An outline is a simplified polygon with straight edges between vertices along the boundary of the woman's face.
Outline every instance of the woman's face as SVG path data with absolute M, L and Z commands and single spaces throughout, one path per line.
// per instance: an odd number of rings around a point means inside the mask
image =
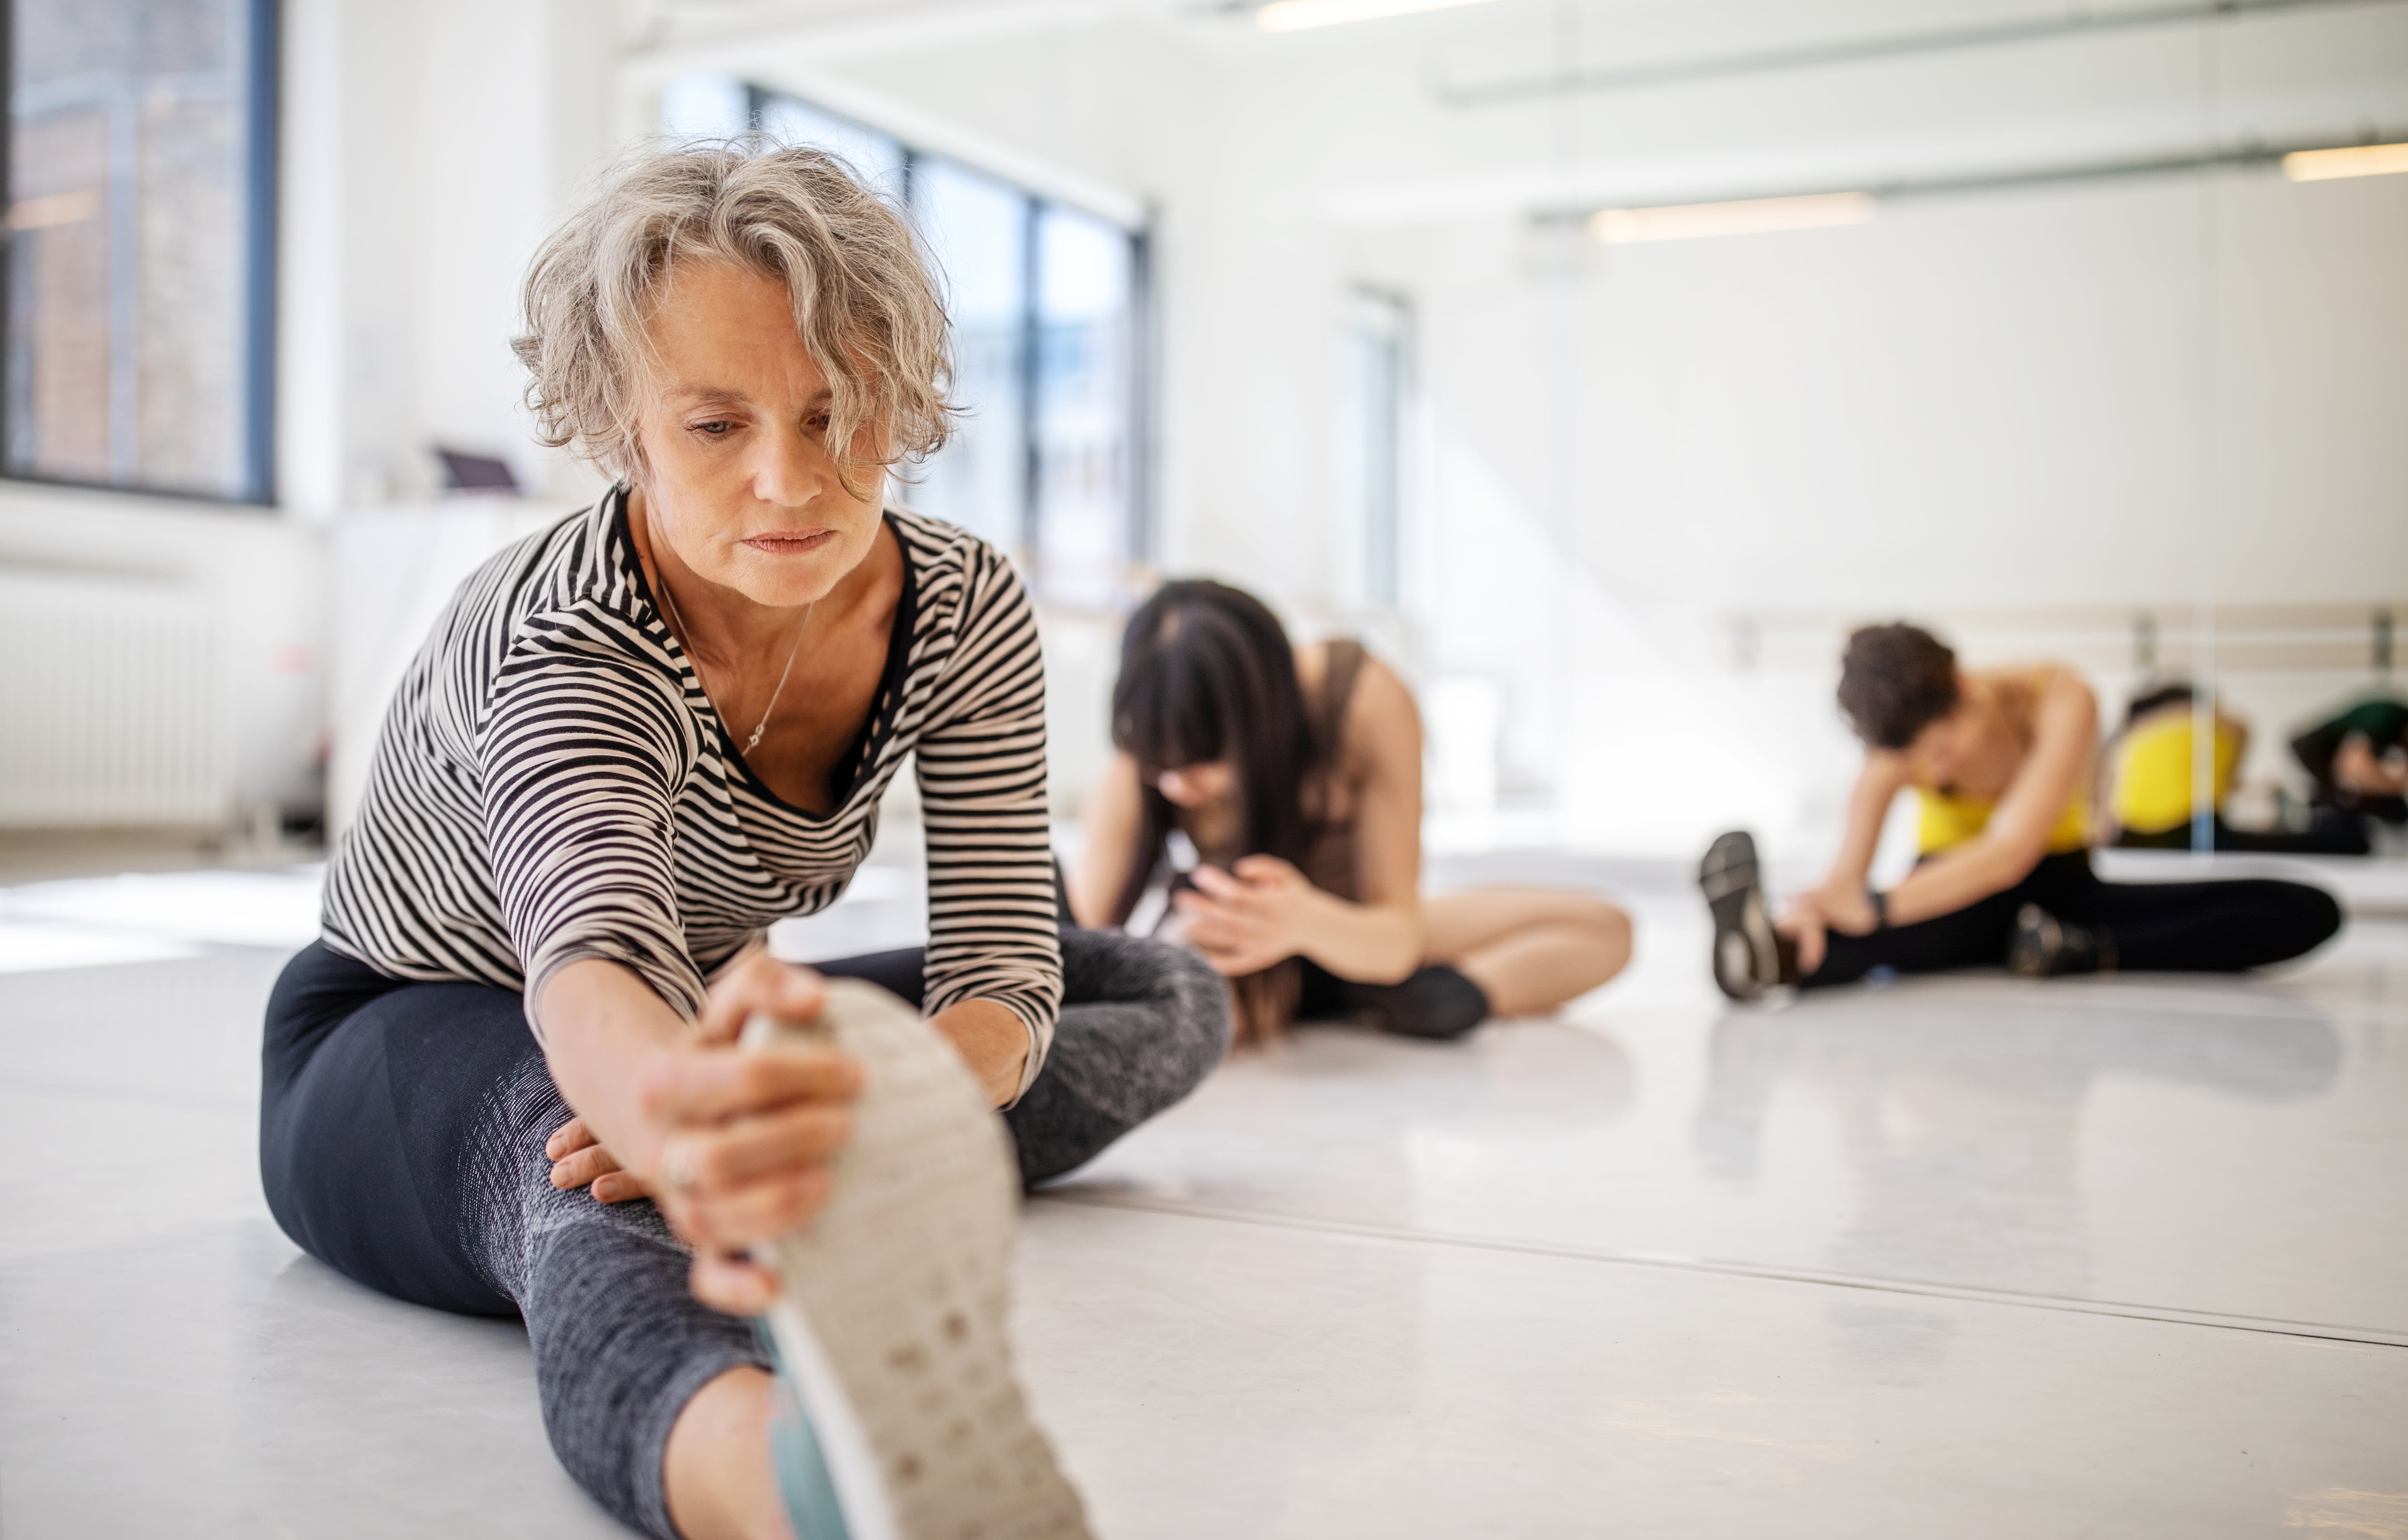
M 1153 784 L 1172 805 L 1190 810 L 1217 802 L 1229 796 L 1237 784 L 1234 766 L 1227 760 L 1214 760 L 1160 771 L 1153 777 Z
M 647 330 L 652 352 L 638 424 L 648 528 L 695 574 L 767 607 L 795 608 L 824 596 L 870 552 L 878 533 L 883 484 L 879 454 L 853 468 L 866 497 L 846 490 L 828 438 L 831 397 L 828 379 L 797 336 L 787 289 L 775 280 L 721 263 L 695 263 L 677 267 Z
M 1974 764 L 1984 744 L 1988 719 L 1977 693 L 1960 676 L 1958 703 L 1948 714 L 1928 724 L 1904 751 L 1914 780 L 1923 784 L 1944 787 L 1956 784 Z

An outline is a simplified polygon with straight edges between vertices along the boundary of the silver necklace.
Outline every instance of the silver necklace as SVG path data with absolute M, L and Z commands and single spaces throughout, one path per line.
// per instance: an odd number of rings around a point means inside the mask
M 807 606 L 783 668 L 759 722 L 742 746 L 741 753 L 749 756 L 762 740 L 799 651 L 799 646 L 817 605 L 815 599 Z M 692 634 L 665 580 L 660 585 L 661 594 L 682 641 Z

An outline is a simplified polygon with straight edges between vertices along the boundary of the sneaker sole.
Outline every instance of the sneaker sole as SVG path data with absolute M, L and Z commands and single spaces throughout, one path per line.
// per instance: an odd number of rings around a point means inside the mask
M 1708 901 L 1715 930 L 1713 957 L 1715 982 L 1727 997 L 1743 1001 L 1758 1000 L 1780 978 L 1777 949 L 1763 900 L 1759 864 L 1751 835 L 1734 830 L 1716 838 L 1701 863 L 1698 881 Z
M 2009 951 L 2008 967 L 2012 973 L 2029 980 L 2050 977 L 2057 939 L 2051 933 L 2057 924 L 2039 905 L 2027 903 L 2018 913 Z
M 828 979 L 822 1018 L 801 1029 L 756 1016 L 744 1032 L 748 1047 L 784 1037 L 832 1044 L 855 1057 L 864 1073 L 852 1140 L 831 1163 L 834 1189 L 826 1207 L 804 1229 L 756 1252 L 781 1276 L 781 1295 L 766 1318 L 769 1337 L 822 1452 L 842 1520 L 796 1512 L 803 1540 L 1086 1540 L 1082 1505 L 1029 1412 L 1013 1371 L 1008 1334 L 1010 1272 L 1020 1189 L 1006 1131 L 949 1042 L 892 994 L 854 980 Z

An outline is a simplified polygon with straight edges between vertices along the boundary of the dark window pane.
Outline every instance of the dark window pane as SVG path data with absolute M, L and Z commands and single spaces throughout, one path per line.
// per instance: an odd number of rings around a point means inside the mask
M 264 398 L 249 377 L 251 182 L 251 0 L 16 0 L 12 16 L 5 461 L 8 473 L 239 497 L 260 495 L 249 415 Z

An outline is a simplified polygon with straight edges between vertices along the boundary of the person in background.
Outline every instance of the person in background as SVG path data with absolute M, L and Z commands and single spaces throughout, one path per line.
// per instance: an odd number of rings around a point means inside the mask
M 2373 818 L 2393 826 L 2408 825 L 2408 705 L 2386 697 L 2364 699 L 2293 740 L 2291 748 L 2316 785 L 2316 802 L 2348 814 Z
M 2159 685 L 2134 698 L 2128 707 L 2126 722 L 2105 752 L 2109 789 L 2107 802 L 2115 828 L 2114 843 L 2126 848 L 2190 849 L 2194 842 L 2197 695 L 2191 684 L 2179 681 Z M 2332 806 L 2317 806 L 2309 828 L 2257 829 L 2233 827 L 2224 813 L 2249 743 L 2249 727 L 2217 702 L 2214 707 L 2212 778 L 2215 811 L 2211 825 L 2214 850 L 2274 854 L 2366 855 L 2370 847 L 2358 819 Z
M 1168 583 L 1128 622 L 1112 703 L 1114 756 L 1090 805 L 1070 902 L 1082 926 L 1125 926 L 1157 881 L 1169 880 L 1167 925 L 1231 981 L 1240 1038 L 1266 1038 L 1298 1017 L 1358 1016 L 1390 1032 L 1430 1039 L 1457 1037 L 1489 1016 L 1545 1014 L 1615 976 L 1631 956 L 1628 915 L 1605 899 L 1566 890 L 1499 886 L 1426 899 L 1420 895 L 1423 734 L 1412 693 L 1394 670 L 1350 640 L 1294 646 L 1272 612 L 1249 593 L 1215 582 Z M 1197 859 L 1189 871 L 1169 871 L 1174 836 L 1182 836 Z
M 1837 856 L 1821 884 L 1794 896 L 1777 920 L 1770 919 L 1752 838 L 1736 830 L 1713 842 L 1699 872 L 1714 924 L 1713 964 L 1717 984 L 1733 999 L 1754 999 L 1778 985 L 1818 986 L 1858 981 L 1879 967 L 1908 972 L 2004 964 L 2028 977 L 2126 969 L 2239 971 L 2299 957 L 2336 934 L 2343 916 L 2331 896 L 2307 885 L 2264 880 L 2130 885 L 2102 883 L 2091 870 L 2089 797 L 2099 734 L 2096 695 L 2071 668 L 2057 663 L 1971 672 L 1929 631 L 1903 624 L 1869 626 L 1851 635 L 1843 659 L 1838 704 L 1865 750 Z M 1892 800 L 1911 789 L 1920 801 L 1919 860 L 1906 879 L 1885 892 L 1869 884 L 1875 849 Z

